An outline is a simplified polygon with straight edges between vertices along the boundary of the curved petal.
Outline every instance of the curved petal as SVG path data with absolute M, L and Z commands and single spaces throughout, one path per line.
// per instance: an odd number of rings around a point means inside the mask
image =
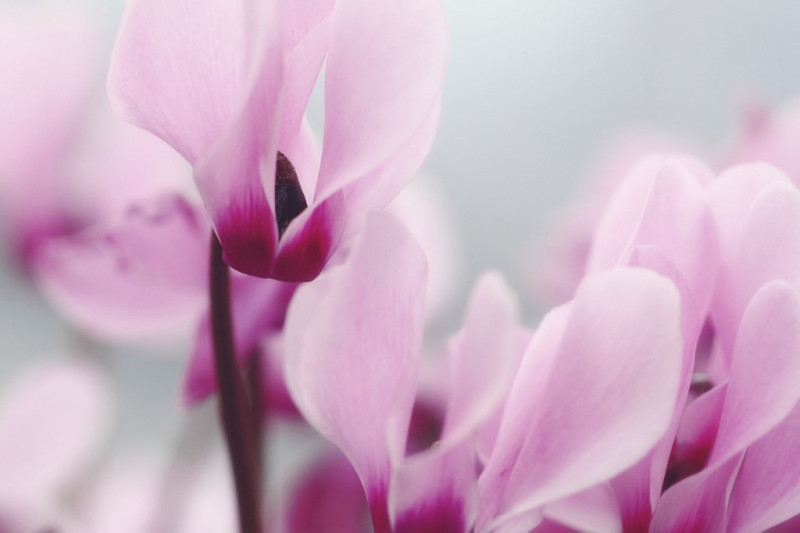
M 416 386 L 416 376 L 424 317 L 425 261 L 421 250 L 400 225 L 387 216 L 375 214 L 371 216 L 344 264 L 331 269 L 312 283 L 299 288 L 290 306 L 285 327 L 285 351 L 287 385 L 297 406 L 311 424 L 338 445 L 355 467 L 367 491 L 370 504 L 384 505 L 390 466 L 402 457 Z
M 637 269 L 619 269 L 585 279 L 570 307 L 559 308 L 545 319 L 525 355 L 508 399 L 496 446 L 479 481 L 482 505 L 477 529 L 499 523 L 506 519 L 609 479 L 637 462 L 657 443 L 669 426 L 679 390 L 683 341 L 680 326 L 680 302 L 676 289 L 668 280 L 651 272 Z
M 166 196 L 131 208 L 123 219 L 109 228 L 96 228 L 77 235 L 48 243 L 37 259 L 35 271 L 39 285 L 45 294 L 70 322 L 93 336 L 114 341 L 146 340 L 156 337 L 187 334 L 199 316 L 206 301 L 207 253 L 210 230 L 202 212 L 178 196 Z
M 443 444 L 447 442 L 460 442 L 475 434 L 505 398 L 514 376 L 518 360 L 516 356 L 517 324 L 519 313 L 515 295 L 498 273 L 490 272 L 481 276 L 473 290 L 462 331 L 449 344 L 451 377 L 442 438 Z
M 786 283 L 775 281 L 762 288 L 753 298 L 743 316 L 733 356 L 724 407 L 720 419 L 719 431 L 709 462 L 723 461 L 740 452 L 774 427 L 789 414 L 800 399 L 800 388 L 796 387 L 800 379 L 800 360 L 797 356 L 800 351 L 800 294 Z
M 164 139 L 193 164 L 212 146 L 238 113 L 244 103 L 248 82 L 247 51 L 253 39 L 248 29 L 248 10 L 244 1 L 229 2 L 222 0 L 137 0 L 129 4 L 112 56 L 108 83 L 112 103 L 126 119 Z
M 349 181 L 365 176 L 405 146 L 432 114 L 436 114 L 442 91 L 447 50 L 447 37 L 443 9 L 438 1 L 420 0 L 392 0 L 384 2 L 372 2 L 368 0 L 339 0 L 336 5 L 333 22 L 333 33 L 327 60 L 325 86 L 326 118 L 321 168 L 315 199 L 323 198 Z M 393 187 L 392 182 L 399 180 L 404 184 L 414 175 L 415 169 L 408 175 L 386 175 L 375 187 Z M 417 167 L 430 147 L 428 143 L 414 152 L 406 150 L 405 157 L 416 160 Z

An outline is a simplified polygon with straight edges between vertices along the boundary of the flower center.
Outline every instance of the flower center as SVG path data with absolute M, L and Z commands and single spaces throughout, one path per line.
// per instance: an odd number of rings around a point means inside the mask
M 277 155 L 275 177 L 275 215 L 280 238 L 282 237 L 289 223 L 307 207 L 307 203 L 300 185 L 297 174 L 290 160 L 279 151 Z

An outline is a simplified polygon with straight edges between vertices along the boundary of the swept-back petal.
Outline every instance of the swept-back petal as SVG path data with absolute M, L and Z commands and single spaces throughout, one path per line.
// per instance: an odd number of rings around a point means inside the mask
M 312 283 L 301 287 L 290 306 L 285 327 L 285 357 L 287 385 L 299 409 L 313 426 L 339 446 L 357 470 L 371 500 L 385 498 L 390 466 L 402 456 L 416 385 L 416 376 L 424 317 L 425 277 L 426 267 L 423 252 L 399 224 L 387 216 L 375 214 L 370 217 L 345 263 L 329 270 Z
M 518 305 L 514 294 L 499 274 L 493 271 L 483 275 L 476 284 L 471 297 L 463 329 L 450 343 L 450 389 L 448 397 L 442 440 L 459 442 L 473 435 L 490 416 L 505 398 L 519 361 L 516 352 Z
M 747 449 L 732 489 L 729 510 L 729 532 L 753 532 L 764 531 L 800 513 L 800 464 L 797 460 L 797 445 L 800 440 L 800 406 L 796 406 L 788 417 L 765 436 Z
M 246 2 L 217 0 L 136 0 L 129 5 L 117 40 L 110 67 L 109 88 L 112 104 L 131 122 L 154 133 L 168 142 L 194 165 L 225 130 L 243 106 L 248 88 L 248 62 L 254 37 L 248 27 Z
M 131 207 L 123 219 L 106 227 L 98 227 L 74 236 L 49 242 L 36 259 L 35 272 L 39 285 L 45 294 L 72 324 L 96 337 L 114 341 L 144 340 L 164 336 L 188 335 L 199 316 L 206 301 L 207 253 L 210 228 L 202 211 L 179 196 L 170 195 Z
M 637 269 L 617 269 L 585 279 L 570 306 L 558 309 L 545 319 L 525 355 L 508 399 L 497 442 L 479 482 L 482 509 L 478 521 L 478 530 L 606 480 L 637 462 L 658 442 L 670 424 L 680 384 L 683 346 L 680 324 L 680 303 L 677 291 L 667 279 L 648 271 Z
M 333 33 L 327 60 L 325 87 L 326 114 L 324 142 L 321 169 L 315 198 L 319 199 L 348 182 L 362 177 L 371 172 L 409 143 L 409 139 L 418 134 L 424 123 L 437 111 L 443 85 L 447 46 L 447 39 L 443 9 L 438 1 L 423 0 L 374 2 L 367 0 L 339 0 L 336 5 L 333 22 Z M 384 175 L 374 187 L 396 186 L 395 181 L 407 182 L 417 172 L 415 167 L 409 175 Z M 430 147 L 428 143 L 404 154 L 418 166 Z

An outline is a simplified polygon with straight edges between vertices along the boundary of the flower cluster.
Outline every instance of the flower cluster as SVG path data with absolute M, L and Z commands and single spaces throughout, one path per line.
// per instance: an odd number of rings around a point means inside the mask
M 720 157 L 698 158 L 640 138 L 624 146 L 555 229 L 554 245 L 538 256 L 531 279 L 560 302 L 537 322 L 523 319 L 519 298 L 498 271 L 486 272 L 474 283 L 460 328 L 439 347 L 425 335 L 452 295 L 460 261 L 443 200 L 414 179 L 433 142 L 439 117 L 447 53 L 445 22 L 438 0 L 131 0 L 114 46 L 108 77 L 111 104 L 133 127 L 93 101 L 97 43 L 91 16 L 56 3 L 1 12 L 0 63 L 16 77 L 0 87 L 0 103 L 11 120 L 0 123 L 3 224 L 23 271 L 83 341 L 70 353 L 19 376 L 0 399 L 0 531 L 222 531 L 529 532 L 752 532 L 800 528 L 800 240 L 800 163 L 793 148 L 800 122 L 797 108 L 752 118 L 742 136 Z M 188 356 L 180 397 L 189 412 L 179 447 L 163 466 L 148 458 L 101 460 L 99 452 L 113 418 L 110 345 L 166 339 L 186 348 Z M 273 446 L 282 454 L 301 444 L 275 442 L 279 423 L 290 424 L 312 448 L 287 476 L 263 452 Z M 316 86 L 324 91 L 325 119 L 320 148 L 305 112 Z M 208 427 L 221 428 L 228 456 L 223 469 L 211 458 Z

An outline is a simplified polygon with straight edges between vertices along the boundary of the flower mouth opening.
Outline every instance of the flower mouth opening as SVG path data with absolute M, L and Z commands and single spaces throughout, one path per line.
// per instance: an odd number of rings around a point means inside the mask
M 295 169 L 290 160 L 282 153 L 278 151 L 277 155 L 275 175 L 275 215 L 280 239 L 283 235 L 290 222 L 306 209 L 308 205 L 304 195 Z

